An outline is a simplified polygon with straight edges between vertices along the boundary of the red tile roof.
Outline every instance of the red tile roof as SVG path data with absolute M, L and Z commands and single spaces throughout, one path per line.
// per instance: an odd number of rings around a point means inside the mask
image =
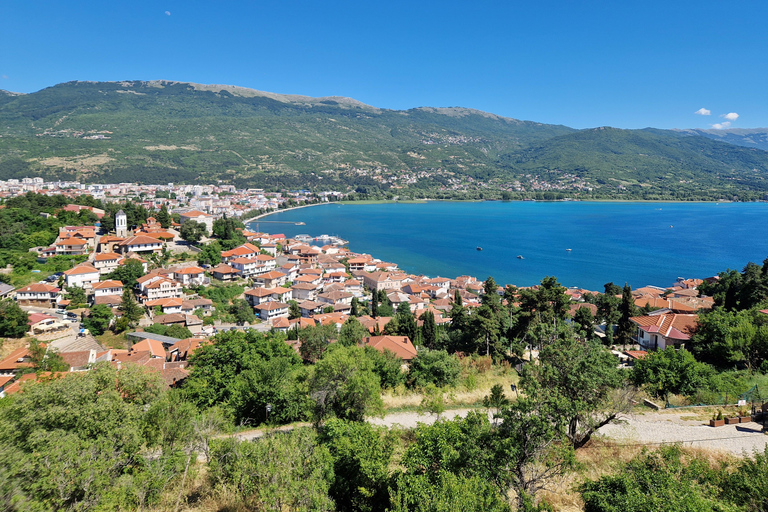
M 382 352 L 388 350 L 396 355 L 405 361 L 408 361 L 416 357 L 417 353 L 416 349 L 413 345 L 408 337 L 402 336 L 376 336 L 363 338 L 364 343 Z

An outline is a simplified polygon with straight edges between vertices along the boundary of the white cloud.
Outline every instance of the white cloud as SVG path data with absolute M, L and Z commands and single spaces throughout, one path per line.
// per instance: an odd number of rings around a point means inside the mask
M 171 12 L 169 11 L 165 11 L 165 14 L 168 16 L 172 15 L 171 14 Z
M 711 115 L 711 111 L 707 109 L 703 108 L 701 108 L 695 112 L 693 113 L 695 114 L 704 116 L 708 116 Z
M 718 130 L 723 129 L 730 127 L 731 123 L 730 121 L 724 121 L 726 122 L 713 124 L 712 123 L 711 127 Z
M 739 114 L 731 112 L 732 113 L 725 114 L 720 116 L 730 121 L 734 121 L 738 119 L 739 118 Z

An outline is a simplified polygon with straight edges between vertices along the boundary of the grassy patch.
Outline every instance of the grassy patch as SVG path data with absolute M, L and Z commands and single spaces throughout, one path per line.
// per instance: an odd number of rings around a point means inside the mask
M 106 331 L 106 332 L 99 336 L 95 337 L 98 342 L 103 346 L 107 348 L 124 349 L 130 348 L 131 344 L 126 337 L 124 333 L 116 334 L 110 331 Z

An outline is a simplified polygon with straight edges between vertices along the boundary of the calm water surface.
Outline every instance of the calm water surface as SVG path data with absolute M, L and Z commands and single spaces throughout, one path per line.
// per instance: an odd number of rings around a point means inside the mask
M 562 284 L 601 291 L 605 282 L 628 283 L 634 288 L 650 284 L 668 286 L 678 277 L 708 277 L 728 268 L 740 269 L 749 261 L 762 262 L 768 255 L 768 203 L 640 203 L 560 202 L 430 202 L 425 204 L 323 205 L 277 213 L 250 224 L 251 229 L 283 234 L 336 235 L 348 240 L 351 251 L 368 253 L 385 261 L 392 261 L 408 272 L 433 276 L 453 277 L 466 274 L 484 279 L 491 274 L 500 284 L 533 285 L 546 276 L 555 275 Z M 268 221 L 306 222 L 304 227 Z

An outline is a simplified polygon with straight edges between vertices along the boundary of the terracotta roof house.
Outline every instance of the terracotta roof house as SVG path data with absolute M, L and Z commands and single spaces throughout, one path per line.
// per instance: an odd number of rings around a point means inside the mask
M 116 244 L 116 247 L 124 254 L 131 252 L 138 254 L 160 253 L 163 248 L 163 242 L 155 238 L 145 235 L 136 235 L 128 238 Z
M 694 314 L 685 314 L 668 313 L 629 318 L 632 322 L 636 324 L 638 328 L 635 339 L 641 346 L 649 350 L 663 350 L 670 346 L 679 347 L 690 339 L 691 333 L 695 330 L 698 317 Z
M 274 301 L 264 303 L 258 304 L 254 308 L 262 320 L 269 321 L 279 317 L 289 317 L 289 308 L 288 304 Z
M 174 279 L 180 282 L 184 285 L 202 285 L 206 283 L 205 271 L 199 267 L 193 266 L 175 270 L 174 271 Z
M 372 347 L 382 352 L 388 350 L 396 355 L 405 361 L 409 361 L 418 355 L 416 349 L 413 345 L 408 337 L 402 336 L 375 336 L 363 338 L 363 342 L 367 345 Z
M 104 275 L 112 272 L 119 266 L 119 262 L 122 258 L 122 256 L 113 252 L 103 252 L 94 254 L 93 266 L 99 270 L 100 274 Z
M 255 286 L 262 286 L 270 288 L 286 284 L 287 280 L 287 276 L 285 273 L 275 270 L 273 270 L 256 276 L 253 278 Z
M 214 278 L 223 281 L 229 281 L 235 279 L 240 276 L 238 270 L 224 263 L 222 263 L 210 269 Z
M 92 289 L 96 297 L 107 295 L 122 295 L 124 287 L 122 282 L 118 280 L 108 280 L 92 284 Z
M 51 308 L 55 307 L 60 290 L 57 287 L 40 283 L 36 283 L 24 287 L 16 291 L 16 301 L 21 306 L 29 306 Z
M 100 278 L 100 274 L 99 270 L 89 263 L 85 262 L 71 269 L 64 271 L 65 281 L 67 287 L 73 286 L 83 288 L 89 288 L 94 284 L 99 282 Z

